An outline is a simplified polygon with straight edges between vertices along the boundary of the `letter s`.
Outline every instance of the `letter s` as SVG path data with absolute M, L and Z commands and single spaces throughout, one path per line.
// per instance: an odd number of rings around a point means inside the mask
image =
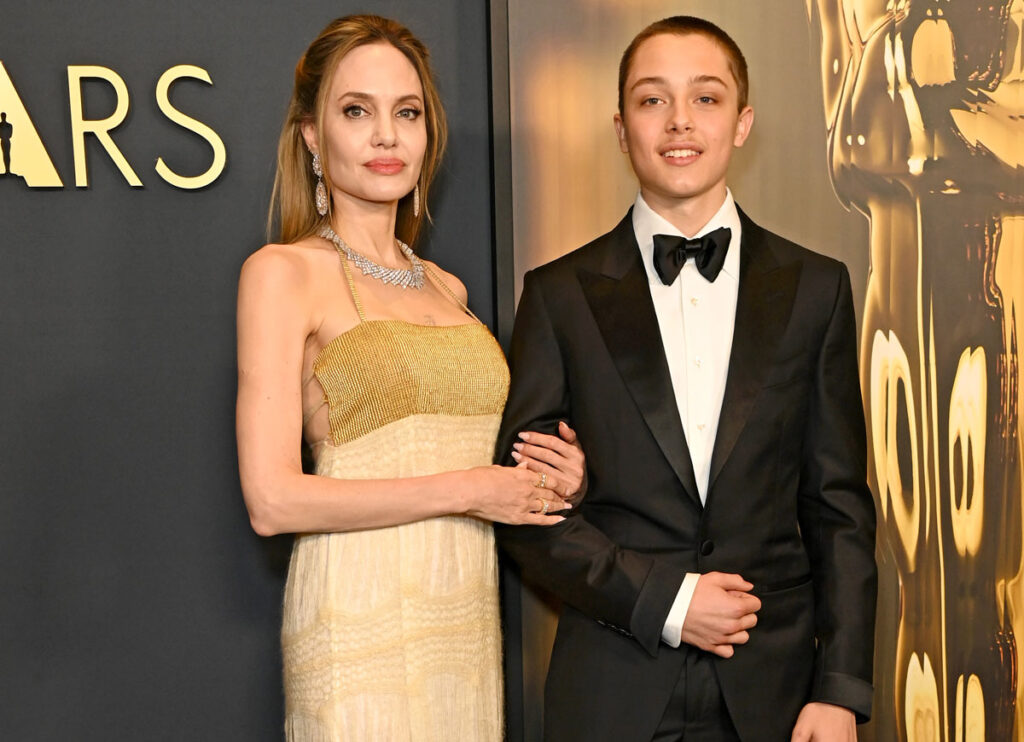
M 169 184 L 182 189 L 199 189 L 212 183 L 221 175 L 226 164 L 226 151 L 224 143 L 216 132 L 203 123 L 184 114 L 172 106 L 169 100 L 169 91 L 173 82 L 184 77 L 198 79 L 208 84 L 213 84 L 209 74 L 202 68 L 191 65 L 177 65 L 167 70 L 159 79 L 156 88 L 157 103 L 161 111 L 168 119 L 182 127 L 191 131 L 205 139 L 213 149 L 213 160 L 210 166 L 205 172 L 195 176 L 183 176 L 176 173 L 167 166 L 162 157 L 158 157 L 155 168 L 157 173 Z

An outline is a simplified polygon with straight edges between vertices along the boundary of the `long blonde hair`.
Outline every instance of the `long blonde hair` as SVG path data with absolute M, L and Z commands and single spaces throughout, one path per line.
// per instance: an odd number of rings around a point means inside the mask
M 397 238 L 413 246 L 421 232 L 424 220 L 430 220 L 428 207 L 430 186 L 440 166 L 447 140 L 447 122 L 430 66 L 428 50 L 408 29 L 395 21 L 374 15 L 362 14 L 338 18 L 326 26 L 311 44 L 296 66 L 294 88 L 278 144 L 277 167 L 267 225 L 268 239 L 274 239 L 275 220 L 278 227 L 277 239 L 284 243 L 291 243 L 316 233 L 331 220 L 330 204 L 326 216 L 317 214 L 314 199 L 316 176 L 312 173 L 311 160 L 301 129 L 304 122 L 315 121 L 318 134 L 318 149 L 322 153 L 327 151 L 322 135 L 324 110 L 334 73 L 340 61 L 356 47 L 376 43 L 388 43 L 403 53 L 417 71 L 424 93 L 424 113 L 427 137 L 426 149 L 418 181 L 421 202 L 420 215 L 414 215 L 412 193 L 399 200 L 395 231 Z M 330 184 L 329 163 L 321 157 L 325 184 Z

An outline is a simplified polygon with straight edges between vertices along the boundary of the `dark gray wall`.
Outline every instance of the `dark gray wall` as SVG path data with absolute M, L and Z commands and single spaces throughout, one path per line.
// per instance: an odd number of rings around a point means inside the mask
M 451 149 L 433 208 L 437 223 L 424 252 L 467 282 L 474 311 L 489 323 L 493 316 L 486 2 L 379 0 L 370 6 L 346 2 L 216 2 L 31 3 L 5 3 L 0 18 L 0 56 L 66 184 L 62 190 L 29 189 L 14 181 L 0 181 L 0 610 L 0 736 L 21 740 L 278 740 L 282 718 L 277 635 L 289 539 L 260 540 L 249 529 L 237 479 L 233 429 L 235 288 L 240 263 L 261 243 L 276 142 L 297 58 L 320 28 L 337 15 L 367 9 L 403 20 L 431 47 L 451 125 Z M 89 142 L 90 188 L 75 189 L 66 68 L 70 64 L 96 64 L 113 68 L 127 83 L 133 105 L 128 119 L 113 135 L 146 187 L 131 189 L 95 140 Z M 180 173 L 200 173 L 210 162 L 206 143 L 161 116 L 153 92 L 161 72 L 178 63 L 206 68 L 214 85 L 181 80 L 171 92 L 174 105 L 218 131 L 227 148 L 228 166 L 219 180 L 201 191 L 180 191 L 165 183 L 152 169 L 158 155 Z M 114 103 L 102 82 L 85 86 L 86 114 L 102 118 Z

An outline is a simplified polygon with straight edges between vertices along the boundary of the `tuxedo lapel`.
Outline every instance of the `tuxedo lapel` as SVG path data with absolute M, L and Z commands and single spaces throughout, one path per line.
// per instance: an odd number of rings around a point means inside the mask
M 795 264 L 780 266 L 765 241 L 763 231 L 740 210 L 742 229 L 739 284 L 733 338 L 725 390 L 718 428 L 712 454 L 708 493 L 710 498 L 716 480 L 746 423 L 770 363 L 778 342 L 788 323 L 799 278 L 799 266 Z
M 660 448 L 689 495 L 699 507 L 700 501 L 691 459 L 679 415 L 658 322 L 650 292 L 647 276 L 635 238 L 630 211 L 608 237 L 601 273 L 579 272 L 580 283 L 608 351 L 623 381 Z

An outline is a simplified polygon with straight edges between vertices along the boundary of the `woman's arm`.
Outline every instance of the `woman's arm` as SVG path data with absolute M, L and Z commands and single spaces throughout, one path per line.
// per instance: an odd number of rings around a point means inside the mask
M 262 536 L 286 532 L 332 532 L 390 526 L 447 514 L 465 514 L 507 523 L 552 524 L 563 518 L 540 513 L 542 500 L 550 500 L 551 512 L 567 507 L 553 491 L 536 487 L 539 475 L 524 468 L 489 466 L 428 476 L 383 480 L 341 480 L 304 474 L 301 469 L 302 418 L 301 375 L 306 340 L 314 330 L 312 275 L 309 263 L 295 248 L 269 245 L 250 257 L 242 268 L 238 296 L 238 387 L 236 425 L 241 486 L 253 529 Z
M 516 450 L 512 455 L 518 466 L 546 476 L 545 486 L 573 504 L 578 504 L 584 497 L 587 485 L 584 454 L 577 440 L 575 432 L 564 420 L 558 423 L 558 436 L 526 431 L 519 434 L 523 442 L 516 445 Z M 439 275 L 443 283 L 465 306 L 469 302 L 466 288 L 459 278 L 428 261 L 429 267 Z

